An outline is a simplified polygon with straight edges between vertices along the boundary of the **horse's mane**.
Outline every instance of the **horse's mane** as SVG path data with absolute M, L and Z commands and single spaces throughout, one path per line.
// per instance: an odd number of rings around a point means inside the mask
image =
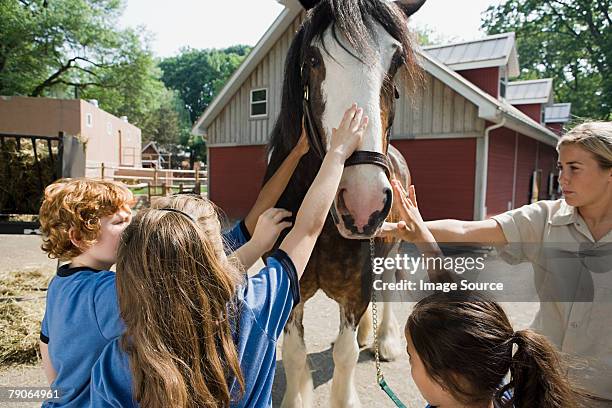
M 295 36 L 287 54 L 280 112 L 272 132 L 268 146 L 270 158 L 265 175 L 264 182 L 273 175 L 296 144 L 300 135 L 303 112 L 302 103 L 304 82 L 301 73 L 301 63 L 304 59 L 305 44 L 311 44 L 313 40 L 319 42 L 327 53 L 322 37 L 329 26 L 335 39 L 342 37 L 356 52 L 351 54 L 365 64 L 372 64 L 377 56 L 368 46 L 376 39 L 375 24 L 379 24 L 402 45 L 404 52 L 404 62 L 403 69 L 409 81 L 418 78 L 419 72 L 415 59 L 406 20 L 400 9 L 392 3 L 385 0 L 321 0 L 308 14 Z M 277 206 L 291 210 L 294 216 L 317 172 L 320 167 L 321 160 L 312 149 L 302 158 Z

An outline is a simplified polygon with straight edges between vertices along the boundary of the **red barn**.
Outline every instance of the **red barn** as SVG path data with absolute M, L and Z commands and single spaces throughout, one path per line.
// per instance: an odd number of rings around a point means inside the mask
M 425 219 L 454 218 L 470 220 L 483 218 L 527 203 L 535 199 L 548 198 L 548 180 L 555 171 L 557 135 L 541 123 L 541 116 L 523 112 L 506 100 L 509 78 L 519 76 L 519 71 L 514 32 L 485 37 L 481 40 L 424 48 L 420 53 L 426 83 L 413 94 L 403 93 L 397 104 L 391 142 L 403 153 L 409 165 L 418 194 L 420 207 Z M 284 0 L 286 7 L 194 126 L 193 130 L 206 138 L 208 151 L 209 197 L 231 217 L 243 216 L 253 203 L 259 190 L 266 165 L 265 147 L 280 108 L 285 56 L 291 41 L 305 14 L 297 1 Z

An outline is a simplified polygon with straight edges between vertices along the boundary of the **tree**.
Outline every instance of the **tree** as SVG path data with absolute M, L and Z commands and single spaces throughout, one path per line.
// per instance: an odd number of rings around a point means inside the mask
M 184 144 L 186 147 L 191 131 L 191 125 L 188 114 L 180 97 L 173 91 L 169 90 L 165 90 L 162 94 L 159 101 L 159 106 L 146 114 L 141 127 L 143 138 L 143 144 L 150 141 L 154 141 L 159 145 L 169 149 L 174 145 Z
M 139 125 L 149 111 L 158 107 L 157 99 L 164 88 L 159 79 L 160 74 L 145 39 L 133 30 L 117 30 L 118 20 L 123 8 L 122 0 L 2 0 L 0 4 L 0 94 L 13 95 L 77 97 L 98 99 L 102 108 L 116 115 L 127 115 L 132 123 Z
M 610 120 L 612 104 L 612 78 L 609 74 L 612 55 L 612 32 L 611 28 L 612 2 L 608 0 L 507 0 L 501 4 L 489 7 L 484 14 L 481 27 L 491 34 L 512 31 L 516 32 L 521 69 L 521 78 L 553 77 L 556 99 L 563 102 L 572 102 L 573 113 L 578 116 Z
M 196 50 L 187 48 L 182 50 L 178 56 L 167 58 L 161 61 L 159 65 L 163 73 L 161 78 L 167 88 L 176 90 L 184 102 L 192 123 L 196 121 L 240 64 L 250 50 L 250 46 L 238 45 L 221 50 Z
M 158 64 L 163 72 L 161 78 L 167 88 L 174 90 L 178 93 L 188 114 L 189 123 L 193 124 L 208 106 L 250 51 L 251 47 L 244 45 L 236 45 L 222 50 L 208 49 L 202 50 L 182 49 L 178 56 L 164 59 Z M 201 137 L 188 133 L 183 132 L 181 138 L 181 145 L 189 147 L 190 163 L 192 167 L 196 160 L 205 160 L 206 145 Z

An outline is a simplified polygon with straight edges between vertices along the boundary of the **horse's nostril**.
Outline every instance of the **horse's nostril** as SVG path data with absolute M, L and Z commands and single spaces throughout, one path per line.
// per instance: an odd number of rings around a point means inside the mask
M 385 204 L 390 201 L 392 200 L 392 190 L 389 188 L 384 188 L 383 191 L 383 193 L 385 196 L 383 203 Z

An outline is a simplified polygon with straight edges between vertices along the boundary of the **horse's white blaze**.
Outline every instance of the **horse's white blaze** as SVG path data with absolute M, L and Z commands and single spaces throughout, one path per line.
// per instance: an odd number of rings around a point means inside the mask
M 304 340 L 299 333 L 294 321 L 287 326 L 284 336 L 282 351 L 282 359 L 285 371 L 286 383 L 286 390 L 281 405 L 282 408 L 308 408 L 312 406 L 313 388 L 312 378 L 307 361 L 307 351 L 305 347 Z
M 347 323 L 342 306 L 340 312 L 341 321 L 339 334 L 334 345 L 333 353 L 334 367 L 331 394 L 331 404 L 332 408 L 343 407 L 360 407 L 360 401 L 354 383 L 354 376 L 359 354 L 359 349 L 357 341 L 357 332 L 356 327 Z
M 323 35 L 324 49 L 321 44 L 314 44 L 320 48 L 325 68 L 325 79 L 321 85 L 325 108 L 322 118 L 325 141 L 329 149 L 331 140 L 332 128 L 337 127 L 348 107 L 357 102 L 369 119 L 369 123 L 358 150 L 383 152 L 383 126 L 381 118 L 380 95 L 386 73 L 389 69 L 394 53 L 399 43 L 377 23 L 376 28 L 377 39 L 373 45 L 378 58 L 372 66 L 368 66 L 351 55 L 334 39 L 330 28 Z M 344 172 L 339 189 L 345 189 L 345 202 L 348 210 L 353 217 L 358 228 L 368 224 L 370 215 L 374 212 L 383 208 L 385 199 L 384 190 L 390 186 L 383 170 L 376 165 L 360 165 L 347 168 Z M 352 234 L 339 224 L 339 232 L 347 238 Z M 344 42 L 345 48 L 351 48 Z

